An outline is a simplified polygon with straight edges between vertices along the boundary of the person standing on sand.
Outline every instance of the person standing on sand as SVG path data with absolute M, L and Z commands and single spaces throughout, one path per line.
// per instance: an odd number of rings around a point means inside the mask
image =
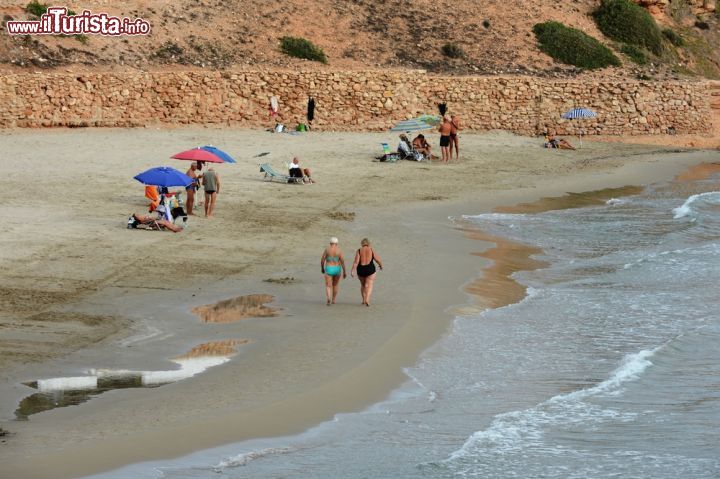
M 193 162 L 190 167 L 190 169 L 185 173 L 195 181 L 186 187 L 186 192 L 187 198 L 186 205 L 187 215 L 194 215 L 193 210 L 195 199 L 195 193 L 199 186 L 199 181 L 202 176 L 197 173 L 198 169 L 196 164 L 197 163 Z
M 278 117 L 279 113 L 279 100 L 277 96 L 273 95 L 270 98 L 268 108 L 270 120 L 277 123 L 279 119 Z
M 221 186 L 219 175 L 218 175 L 211 166 L 202 178 L 205 194 L 205 202 L 204 207 L 206 218 L 212 218 L 213 216 L 217 195 L 219 194 Z
M 451 118 L 450 146 L 449 150 L 450 158 L 452 158 L 453 145 L 455 149 L 455 155 L 458 160 L 459 158 L 459 140 L 458 133 L 461 128 L 460 117 L 457 115 L 452 115 Z
M 338 245 L 338 238 L 331 236 L 329 246 L 326 247 L 321 258 L 321 271 L 324 276 L 326 289 L 327 305 L 335 304 L 336 299 L 339 289 L 340 276 L 342 272 L 342 279 L 346 278 L 346 272 L 343 254 Z
M 437 130 L 440 132 L 440 144 L 442 156 L 442 163 L 448 163 L 450 159 L 450 136 L 452 129 L 451 121 L 449 116 L 445 115 L 442 122 Z
M 310 128 L 314 119 L 315 107 L 315 102 L 314 97 L 310 96 L 308 101 L 307 108 L 307 114 L 308 128 Z
M 361 242 L 361 247 L 357 250 L 351 272 L 351 277 L 355 270 L 361 285 L 362 304 L 370 307 L 370 300 L 376 275 L 375 262 L 382 271 L 383 264 L 381 259 L 373 250 L 368 239 L 364 238 Z

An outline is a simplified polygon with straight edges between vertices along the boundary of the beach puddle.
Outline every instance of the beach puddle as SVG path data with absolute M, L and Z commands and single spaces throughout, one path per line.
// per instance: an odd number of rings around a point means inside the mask
M 119 389 L 157 387 L 192 377 L 210 368 L 227 362 L 237 351 L 237 346 L 248 343 L 248 339 L 211 342 L 200 344 L 181 356 L 170 359 L 180 367 L 171 370 L 149 371 L 118 370 L 110 369 L 91 369 L 87 371 L 88 375 L 84 376 L 41 379 L 24 384 L 39 391 L 24 398 L 15 411 L 16 420 L 27 420 L 31 415 L 57 408 L 81 404 L 107 391 Z
M 720 163 L 700 163 L 700 164 L 693 166 L 676 177 L 675 180 L 679 182 L 692 182 L 704 180 L 720 173 Z
M 192 312 L 198 315 L 204 323 L 228 323 L 238 321 L 243 319 L 259 317 L 272 317 L 276 316 L 279 309 L 266 307 L 265 304 L 274 300 L 273 295 L 263 294 L 254 294 L 241 296 L 218 302 L 212 305 L 206 305 L 193 308 Z

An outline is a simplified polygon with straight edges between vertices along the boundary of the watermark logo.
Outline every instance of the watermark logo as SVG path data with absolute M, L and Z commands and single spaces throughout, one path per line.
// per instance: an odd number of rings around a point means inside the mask
M 87 10 L 83 11 L 82 14 L 69 15 L 66 7 L 55 7 L 48 8 L 46 13 L 41 16 L 39 21 L 9 21 L 5 24 L 9 35 L 96 35 L 111 36 L 134 35 L 148 35 L 151 29 L 150 23 L 140 18 L 132 19 L 125 17 L 121 18 L 103 13 L 94 14 Z

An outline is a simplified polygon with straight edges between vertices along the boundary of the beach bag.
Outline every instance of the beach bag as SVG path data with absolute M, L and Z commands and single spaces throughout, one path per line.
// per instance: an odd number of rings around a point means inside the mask
M 277 123 L 274 129 L 275 132 L 278 133 L 283 132 L 284 130 L 284 125 L 280 123 Z
M 384 156 L 379 157 L 379 161 L 382 162 L 395 162 L 400 159 L 400 155 L 396 153 L 390 153 L 386 154 L 382 155 Z
M 299 123 L 296 128 L 296 131 L 304 132 L 307 131 L 307 128 L 305 124 L 301 123 Z

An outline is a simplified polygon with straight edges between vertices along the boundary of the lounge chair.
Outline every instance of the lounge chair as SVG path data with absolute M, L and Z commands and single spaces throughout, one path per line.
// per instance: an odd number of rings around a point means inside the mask
M 260 172 L 265 173 L 265 177 L 271 181 L 276 179 L 281 181 L 285 183 L 303 183 L 303 177 L 293 177 L 286 174 L 281 174 L 274 170 L 268 163 L 264 163 L 260 165 Z
M 412 146 L 409 141 L 405 138 L 400 141 L 397 152 L 401 159 L 419 161 L 425 160 L 425 156 L 421 153 L 415 150 Z

